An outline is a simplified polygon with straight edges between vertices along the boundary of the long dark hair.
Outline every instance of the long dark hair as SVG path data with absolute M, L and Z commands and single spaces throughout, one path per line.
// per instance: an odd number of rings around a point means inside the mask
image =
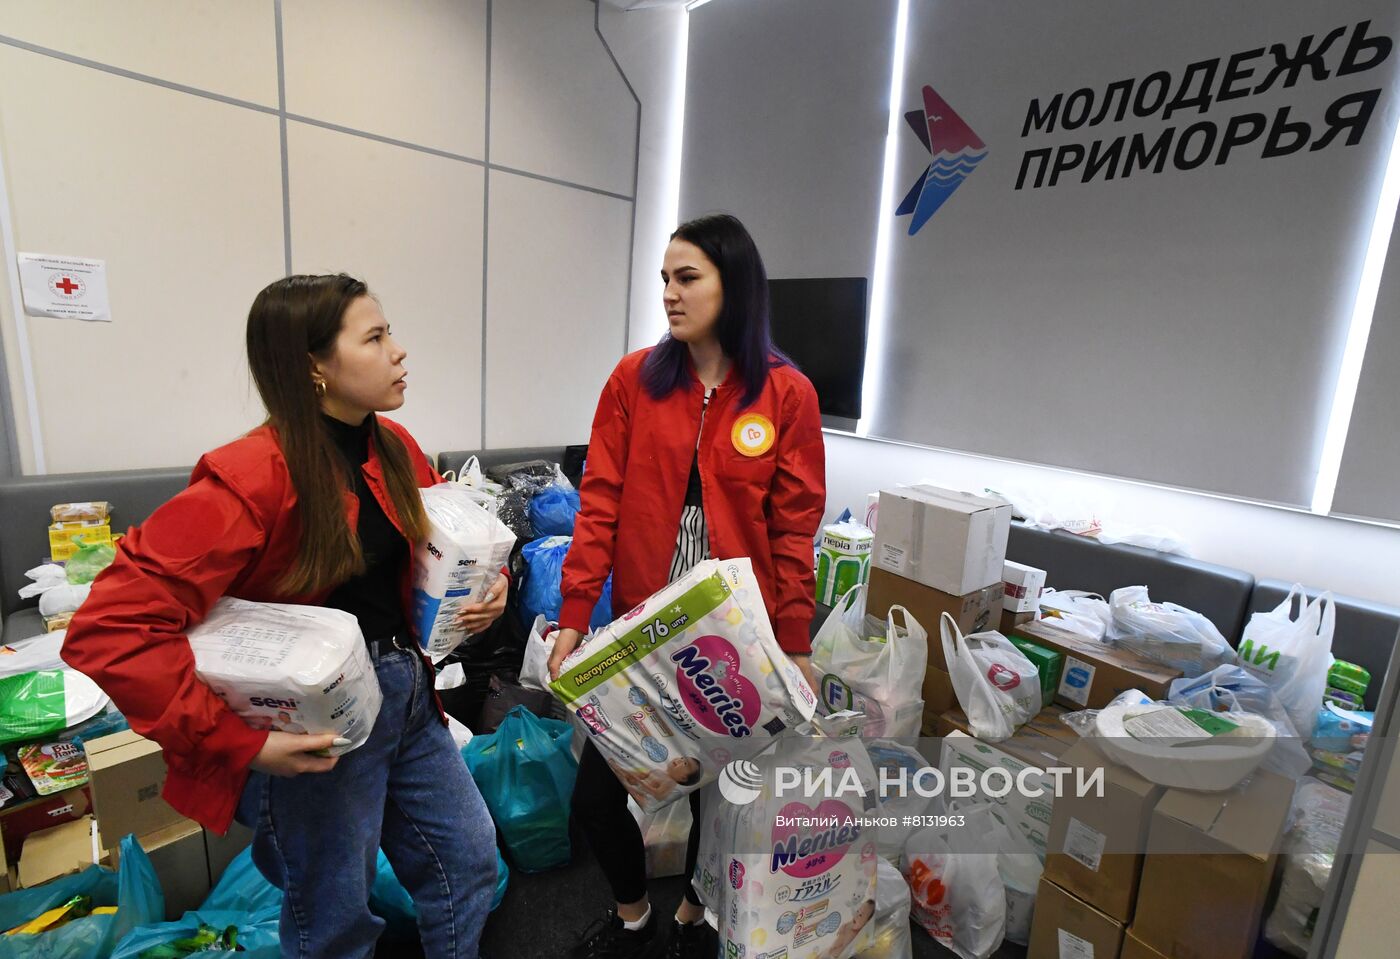
M 286 461 L 297 497 L 301 526 L 299 553 L 278 586 L 290 595 L 302 595 L 326 589 L 364 571 L 365 562 L 358 535 L 346 520 L 343 492 L 354 487 L 348 464 L 335 447 L 323 422 L 311 374 L 310 357 L 330 358 L 347 309 L 358 297 L 371 295 L 364 282 L 344 274 L 330 275 L 296 275 L 275 281 L 257 295 L 248 314 L 246 342 L 249 367 Z M 407 537 L 414 542 L 427 535 L 427 523 L 409 454 L 399 438 L 372 416 L 371 438 L 382 462 L 387 491 Z
M 717 322 L 717 334 L 722 351 L 735 366 L 743 384 L 742 409 L 755 401 L 765 385 L 770 367 L 791 364 L 790 360 L 773 346 L 770 332 L 768 279 L 763 260 L 749 232 L 737 218 L 728 214 L 712 214 L 685 222 L 679 226 L 669 239 L 682 239 L 699 248 L 718 270 L 724 298 Z M 686 382 L 688 371 L 688 347 L 672 337 L 668 331 L 648 356 L 642 370 L 642 383 L 653 399 L 662 399 Z

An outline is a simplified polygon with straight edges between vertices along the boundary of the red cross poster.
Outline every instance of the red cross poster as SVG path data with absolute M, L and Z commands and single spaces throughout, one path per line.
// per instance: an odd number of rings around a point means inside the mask
M 18 262 L 25 313 L 30 316 L 66 318 L 88 321 L 111 321 L 104 260 L 40 254 L 19 253 Z

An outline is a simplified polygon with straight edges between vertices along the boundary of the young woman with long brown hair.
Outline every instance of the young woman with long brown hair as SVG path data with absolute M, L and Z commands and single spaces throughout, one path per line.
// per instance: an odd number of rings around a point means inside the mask
M 426 535 L 427 523 L 418 490 L 441 479 L 406 429 L 376 414 L 401 407 L 407 384 L 403 351 L 365 284 L 346 275 L 287 277 L 268 286 L 255 298 L 247 322 L 247 360 L 269 418 L 251 433 L 202 457 L 186 488 L 123 539 L 116 560 L 99 578 L 68 631 L 62 656 L 102 685 L 136 731 L 162 745 L 168 768 L 164 796 L 178 811 L 221 833 L 235 816 L 255 828 L 254 862 L 284 893 L 280 935 L 283 957 L 342 959 L 372 955 L 382 924 L 367 908 L 380 844 L 416 904 L 425 953 L 430 957 L 473 959 L 496 882 L 494 826 L 450 735 L 435 697 L 432 668 L 420 653 L 407 612 L 412 544 Z M 368 741 L 344 756 L 326 756 L 336 737 L 252 729 L 197 677 L 186 634 L 222 596 L 338 608 L 356 615 L 374 663 L 384 700 Z M 505 607 L 504 581 L 481 603 L 464 611 L 461 622 L 474 632 L 490 624 Z

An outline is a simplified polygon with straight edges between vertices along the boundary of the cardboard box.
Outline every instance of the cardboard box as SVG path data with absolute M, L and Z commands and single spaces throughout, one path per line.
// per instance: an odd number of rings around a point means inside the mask
M 922 692 L 924 703 L 923 717 L 921 725 L 921 735 L 930 737 L 938 735 L 937 728 L 938 717 L 943 713 L 957 708 L 958 704 L 950 674 L 935 666 L 929 666 L 925 674 Z
M 1152 811 L 1165 790 L 1124 767 L 1107 761 L 1089 743 L 1080 741 L 1062 755 L 1062 764 L 1088 770 L 1104 769 L 1104 795 L 1079 797 L 1071 793 L 1057 797 L 1053 810 L 1044 875 L 1062 889 L 1121 923 L 1127 924 L 1133 916 Z
M 1055 702 L 1070 708 L 1104 708 L 1115 696 L 1128 689 L 1137 688 L 1155 700 L 1165 700 L 1172 681 L 1182 676 L 1181 672 L 1126 650 L 1106 645 L 1040 620 L 1017 627 L 1013 633 L 1047 648 L 1061 652 L 1065 660 Z
M 1167 789 L 1154 808 L 1133 924 L 1134 935 L 1143 943 L 1174 959 L 1248 959 L 1252 956 L 1278 857 L 1276 851 L 1288 816 L 1295 782 L 1259 769 L 1242 785 L 1226 793 L 1204 793 Z
M 1036 612 L 1039 608 L 1039 598 L 1046 582 L 1046 571 L 1008 560 L 1004 562 L 1002 577 L 1005 589 L 1003 601 L 1003 610 L 1015 613 Z
M 871 567 L 866 599 L 867 614 L 883 619 L 892 606 L 903 606 L 928 633 L 928 665 L 947 671 L 947 665 L 941 640 L 940 617 L 945 611 L 952 616 L 964 634 L 994 629 L 1000 612 L 1002 586 L 1000 582 L 965 595 L 955 596 L 877 568 Z
M 22 844 L 28 835 L 65 823 L 75 821 L 92 812 L 92 793 L 90 784 L 44 797 L 37 797 L 0 810 L 0 830 L 6 855 L 11 863 L 19 861 Z
M 940 770 L 946 778 L 954 765 L 971 768 L 979 775 L 985 770 L 994 766 L 1005 769 L 1014 781 L 1025 770 L 1026 795 L 1014 788 L 1004 797 L 983 797 L 979 800 L 992 803 L 999 818 L 1020 831 L 1043 857 L 1046 849 L 1054 799 L 1054 781 L 1036 772 L 1058 763 L 1058 759 L 1073 743 L 1074 733 L 1057 720 L 1061 710 L 1052 709 L 1041 712 L 1034 723 L 1024 727 L 1008 740 L 994 744 L 985 743 L 972 737 L 966 728 L 966 717 L 958 710 L 941 715 L 939 722 L 939 735 L 943 736 Z
M 1125 937 L 1120 959 L 1171 959 L 1136 937 L 1130 928 Z
M 160 882 L 164 896 L 167 920 L 177 919 L 187 911 L 197 909 L 207 896 L 212 886 L 203 829 L 193 821 L 183 820 L 159 831 L 138 837 L 138 841 L 150 860 Z M 120 859 L 118 845 L 110 853 L 113 862 L 119 867 Z
M 254 831 L 236 822 L 232 822 L 226 835 L 221 836 L 211 831 L 205 830 L 205 842 L 209 868 L 211 888 L 217 885 L 230 862 L 251 843 Z
M 9 870 L 9 865 L 4 850 L 4 844 L 0 841 L 0 894 L 8 893 L 13 887 L 10 881 Z
M 1063 959 L 1118 959 L 1125 933 L 1123 925 L 1076 898 L 1047 879 L 1042 877 L 1037 893 L 1032 927 L 1027 955 L 1033 957 L 1059 957 Z
M 18 883 L 21 888 L 32 888 L 65 875 L 79 871 L 93 864 L 106 861 L 100 835 L 96 834 L 95 820 L 89 815 L 79 819 L 30 834 L 24 841 L 18 868 Z
M 105 834 L 117 841 L 129 833 L 141 837 L 180 823 L 189 823 L 160 797 L 167 769 L 159 745 L 128 730 L 90 741 L 87 746 L 94 810 Z
M 1001 581 L 1012 508 L 1006 501 L 924 485 L 880 491 L 879 519 L 871 565 L 956 596 L 964 596 Z
M 999 624 L 997 631 L 1008 636 L 1019 626 L 1035 621 L 1039 615 L 1038 609 L 1026 612 L 1015 613 L 1002 609 Z

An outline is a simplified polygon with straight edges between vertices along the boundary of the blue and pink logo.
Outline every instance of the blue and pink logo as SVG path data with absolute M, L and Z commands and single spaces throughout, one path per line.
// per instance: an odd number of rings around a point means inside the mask
M 673 653 L 670 658 L 677 664 L 676 680 L 678 693 L 693 717 L 709 731 L 737 738 L 749 736 L 761 710 L 761 703 L 754 687 L 740 672 L 740 656 L 733 645 L 718 635 L 704 635 Z
M 896 211 L 897 216 L 912 215 L 907 235 L 916 234 L 988 154 L 984 143 L 931 86 L 925 85 L 922 90 L 924 109 L 906 112 L 905 118 L 931 156 L 932 161 L 903 199 Z

